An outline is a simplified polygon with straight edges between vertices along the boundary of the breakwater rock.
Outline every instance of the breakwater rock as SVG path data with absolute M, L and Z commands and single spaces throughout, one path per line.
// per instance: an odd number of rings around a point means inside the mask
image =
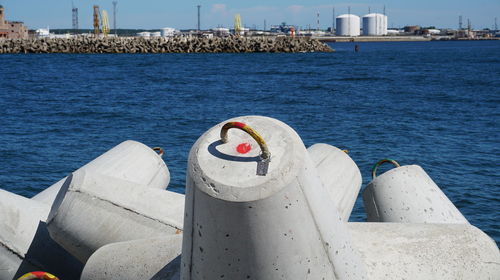
M 168 38 L 157 37 L 153 38 L 113 38 L 75 37 L 73 38 L 56 38 L 52 39 L 48 38 L 34 39 L 12 39 L 0 40 L 0 54 L 11 53 L 236 53 L 259 52 L 279 52 L 283 53 L 300 52 L 331 52 L 334 50 L 318 40 L 304 37 L 293 38 L 289 37 L 259 37 L 191 38 L 182 37 Z

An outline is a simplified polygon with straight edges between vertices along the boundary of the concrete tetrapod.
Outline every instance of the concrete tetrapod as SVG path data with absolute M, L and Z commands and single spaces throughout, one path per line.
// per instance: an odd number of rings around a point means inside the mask
M 54 240 L 82 262 L 86 261 L 96 250 L 105 245 L 118 242 L 180 234 L 183 222 L 184 195 L 160 189 L 151 188 L 131 182 L 104 175 L 92 173 L 85 170 L 79 170 L 70 175 L 56 199 L 47 220 L 48 228 L 51 236 Z
M 362 181 L 361 173 L 355 162 L 351 159 L 347 153 L 331 145 L 319 143 L 313 145 L 307 149 L 318 171 L 319 177 L 327 190 L 330 197 L 334 202 L 343 221 L 347 222 L 350 216 L 361 187 Z
M 398 223 L 349 223 L 349 228 L 353 236 L 353 242 L 361 253 L 371 279 L 392 279 L 423 280 L 434 279 L 445 280 L 468 279 L 486 280 L 500 279 L 500 253 L 494 241 L 479 229 L 468 224 L 420 224 Z
M 121 143 L 95 159 L 83 166 L 79 169 L 110 176 L 116 178 L 133 182 L 146 187 L 164 189 L 168 186 L 170 179 L 170 174 L 168 169 L 161 157 L 157 153 L 147 146 L 135 141 L 129 140 Z M 59 181 L 45 190 L 36 195 L 32 199 L 51 205 L 66 178 L 64 178 Z
M 245 130 L 229 129 L 226 142 L 221 140 L 221 129 L 225 123 L 216 125 L 199 138 L 192 148 L 189 156 L 186 186 L 186 204 L 182 254 L 181 279 L 367 279 L 366 271 L 358 253 L 351 245 L 351 237 L 346 223 L 342 222 L 335 204 L 329 198 L 328 192 L 319 179 L 316 168 L 301 140 L 294 130 L 278 120 L 257 116 L 248 116 L 230 120 L 231 126 Z M 267 172 L 265 167 L 266 151 L 270 151 L 271 157 Z
M 421 167 L 416 165 L 410 165 L 394 168 L 373 179 L 367 186 L 362 194 L 368 222 L 389 222 L 412 223 L 469 223 L 466 219 Z
M 46 220 L 49 210 L 48 206 L 42 203 L 2 190 L 0 190 L 0 280 L 12 280 L 28 272 L 38 270 L 50 270 L 59 275 L 65 279 L 77 279 L 83 266 L 50 238 L 46 228 L 46 224 L 42 221 Z
M 102 247 L 95 252 L 88 260 L 82 273 L 81 280 L 96 280 L 107 279 L 134 280 L 139 279 L 143 280 L 156 279 L 161 279 L 165 280 L 174 279 L 179 279 L 180 269 L 180 256 L 182 244 L 182 235 L 172 235 L 167 237 L 148 239 L 143 239 L 109 244 Z

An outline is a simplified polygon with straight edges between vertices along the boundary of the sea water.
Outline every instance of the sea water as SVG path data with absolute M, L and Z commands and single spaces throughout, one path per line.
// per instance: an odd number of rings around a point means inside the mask
M 184 189 L 188 151 L 199 136 L 212 126 L 231 117 L 246 115 L 264 115 L 283 120 L 297 131 L 307 146 L 322 142 L 346 149 L 361 169 L 364 185 L 371 180 L 371 167 L 379 159 L 391 157 L 403 165 L 417 164 L 422 166 L 472 224 L 480 228 L 500 242 L 500 182 L 500 41 L 358 43 L 360 52 L 354 52 L 354 43 L 331 44 L 337 53 L 266 54 L 133 54 L 83 55 L 51 54 L 27 55 L 0 55 L 0 188 L 29 197 L 34 195 L 124 140 L 133 139 L 151 146 L 162 146 L 166 151 L 164 158 L 171 172 L 171 189 L 182 193 Z M 350 221 L 363 221 L 365 216 L 361 202 L 358 198 Z

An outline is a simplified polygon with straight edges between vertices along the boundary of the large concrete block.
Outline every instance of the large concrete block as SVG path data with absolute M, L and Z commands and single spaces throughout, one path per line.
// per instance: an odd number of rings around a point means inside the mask
M 348 221 L 360 190 L 362 182 L 361 172 L 356 164 L 349 156 L 346 152 L 330 145 L 329 144 L 315 144 L 307 149 L 316 168 L 320 179 L 327 190 L 330 197 L 334 202 L 343 221 Z
M 25 198 L 21 196 L 0 189 L 0 243 L 22 257 L 25 255 L 35 235 L 38 226 L 40 222 L 46 220 L 50 209 L 45 204 Z
M 45 221 L 50 209 L 47 205 L 0 189 L 0 280 L 12 280 L 28 272 L 38 270 L 43 270 L 50 271 L 65 279 L 78 279 L 83 266 L 83 264 L 76 260 L 50 238 L 46 226 Z
M 390 222 L 413 223 L 469 223 L 466 219 L 421 167 L 416 165 L 410 165 L 392 169 L 379 176 L 374 178 L 367 186 L 363 192 L 363 199 L 368 222 Z
M 179 279 L 180 269 L 180 256 L 182 245 L 182 235 L 173 235 L 165 237 L 150 239 L 143 239 L 109 244 L 102 247 L 95 252 L 88 260 L 82 273 L 81 280 L 98 280 L 105 279 L 136 280 L 161 279 L 166 280 Z
M 189 156 L 186 189 L 186 204 L 181 274 L 181 279 L 366 279 L 365 268 L 352 244 L 346 223 L 342 222 L 336 206 L 318 176 L 317 171 L 303 143 L 295 131 L 280 121 L 266 117 L 250 116 L 231 120 L 245 123 L 255 129 L 262 137 L 251 136 L 246 132 L 236 129 L 229 129 L 227 143 L 221 140 L 221 129 L 226 122 L 212 128 L 199 138 L 192 148 Z M 258 169 L 265 155 L 261 155 L 263 146 L 267 146 L 271 155 L 268 171 L 264 176 Z M 247 127 L 238 122 L 235 127 Z M 262 138 L 268 145 L 262 145 Z
M 146 187 L 164 189 L 168 186 L 170 179 L 170 174 L 166 165 L 160 155 L 144 144 L 134 141 L 129 140 L 123 142 L 80 168 L 79 170 L 83 170 L 133 182 Z M 32 199 L 51 205 L 66 178 L 64 178 L 59 181 L 45 190 L 33 197 Z
M 468 224 L 420 224 L 398 223 L 349 223 L 349 228 L 353 236 L 353 242 L 360 252 L 365 263 L 371 279 L 396 279 L 419 280 L 437 279 L 442 280 L 471 279 L 484 280 L 500 279 L 500 254 L 495 242 L 480 230 Z
M 183 222 L 184 196 L 176 193 L 160 189 L 150 188 L 138 184 L 108 176 L 90 173 L 86 170 L 79 170 L 68 177 L 67 182 L 56 199 L 47 221 L 50 234 L 52 238 L 69 252 L 84 263 L 96 250 L 105 245 L 117 242 L 179 234 L 181 233 Z

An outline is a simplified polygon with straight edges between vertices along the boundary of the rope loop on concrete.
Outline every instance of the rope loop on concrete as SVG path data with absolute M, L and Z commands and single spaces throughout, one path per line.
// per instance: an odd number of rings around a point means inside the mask
M 160 157 L 162 157 L 163 156 L 165 152 L 163 148 L 159 147 L 153 147 L 152 149 L 156 152 L 157 152 Z
M 385 163 L 390 163 L 394 165 L 396 167 L 400 167 L 400 164 L 396 161 L 392 159 L 386 158 L 377 162 L 372 168 L 372 179 L 376 178 L 376 174 L 378 167 Z
M 59 278 L 49 273 L 40 271 L 33 271 L 35 272 L 30 272 L 25 274 L 19 278 L 17 279 L 20 280 L 30 280 L 34 279 L 51 280 L 59 280 Z
M 232 128 L 237 128 L 244 131 L 250 135 L 259 145 L 261 149 L 261 155 L 260 155 L 263 160 L 267 160 L 270 159 L 271 155 L 267 146 L 262 136 L 253 129 L 247 125 L 243 123 L 239 122 L 228 122 L 222 127 L 220 135 L 221 139 L 223 143 L 227 143 L 228 141 L 228 130 Z

